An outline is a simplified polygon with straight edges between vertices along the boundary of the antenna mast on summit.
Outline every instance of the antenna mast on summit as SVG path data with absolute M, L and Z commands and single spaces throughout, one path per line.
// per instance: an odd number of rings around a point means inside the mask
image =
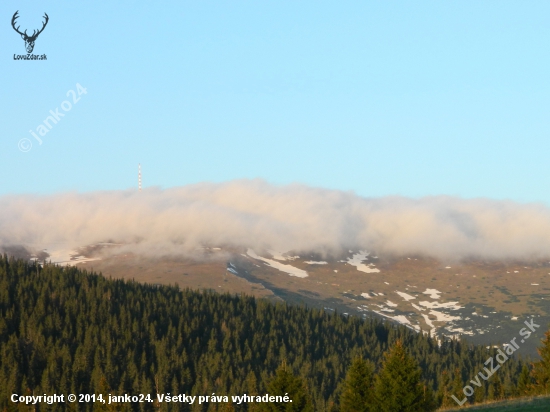
M 140 193 L 142 189 L 141 178 L 141 166 L 142 165 L 138 164 L 138 189 Z

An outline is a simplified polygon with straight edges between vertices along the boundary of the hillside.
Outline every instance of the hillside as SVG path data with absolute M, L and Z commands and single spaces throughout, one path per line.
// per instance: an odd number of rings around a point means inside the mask
M 104 245 L 100 247 L 84 248 L 61 256 L 54 253 L 52 261 L 76 264 L 83 268 L 92 269 L 116 278 L 136 279 L 141 282 L 164 284 L 178 283 L 181 287 L 212 289 L 219 292 L 242 293 L 294 303 L 305 303 L 311 307 L 366 317 L 385 318 L 418 331 L 422 330 L 440 339 L 459 338 L 487 346 L 506 343 L 517 336 L 525 320 L 533 318 L 544 330 L 550 323 L 550 263 L 545 261 L 522 262 L 473 260 L 448 262 L 417 256 L 399 258 L 378 256 L 364 251 L 351 251 L 339 256 L 324 256 L 318 253 L 304 252 L 283 253 L 272 251 L 259 252 L 251 249 L 205 248 L 197 253 L 195 258 L 174 258 L 151 259 L 127 254 L 116 254 L 117 245 Z M 532 337 L 522 343 L 519 354 L 534 356 L 543 333 L 534 333 Z
M 199 395 L 215 393 L 220 394 L 262 393 L 269 378 L 282 362 L 305 379 L 317 411 L 331 410 L 337 401 L 339 386 L 353 357 L 360 355 L 379 366 L 384 351 L 400 339 L 421 367 L 423 379 L 437 392 L 440 388 L 443 371 L 460 371 L 461 379 L 475 375 L 481 364 L 496 351 L 480 346 L 468 346 L 456 341 L 438 345 L 435 340 L 403 326 L 393 326 L 374 319 L 363 319 L 280 303 L 275 304 L 251 297 L 195 291 L 105 278 L 73 267 L 43 266 L 3 257 L 0 261 L 0 401 L 0 408 L 7 406 L 8 395 L 12 393 L 140 393 L 167 392 Z M 513 358 L 502 365 L 499 374 L 505 392 L 513 395 L 522 362 Z

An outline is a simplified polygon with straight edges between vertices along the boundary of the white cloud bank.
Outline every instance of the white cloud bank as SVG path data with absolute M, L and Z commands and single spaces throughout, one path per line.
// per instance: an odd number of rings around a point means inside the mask
M 139 192 L 134 190 L 84 193 L 66 193 L 43 196 L 31 195 L 10 195 L 0 197 L 0 246 L 27 245 L 39 249 L 60 243 L 75 247 L 108 241 L 126 244 L 127 249 L 156 256 L 186 254 L 203 245 L 249 247 L 255 250 L 316 251 L 324 254 L 364 249 L 381 254 L 405 255 L 420 254 L 448 260 L 475 257 L 491 259 L 530 259 L 550 256 L 550 209 L 542 204 L 529 204 L 483 199 L 463 199 L 443 196 L 414 199 L 400 197 L 362 198 L 353 193 L 309 187 L 302 185 L 275 186 L 260 180 L 240 180 L 220 184 L 206 183 L 168 189 L 149 188 Z

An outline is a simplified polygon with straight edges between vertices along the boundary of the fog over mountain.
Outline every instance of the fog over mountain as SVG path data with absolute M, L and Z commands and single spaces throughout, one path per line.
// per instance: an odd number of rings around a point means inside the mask
M 3 249 L 23 245 L 39 250 L 61 243 L 76 247 L 102 242 L 122 243 L 125 249 L 152 256 L 189 255 L 203 246 L 231 246 L 284 251 L 315 251 L 326 254 L 335 254 L 348 249 L 360 249 L 400 256 L 416 254 L 451 260 L 473 257 L 488 259 L 531 259 L 548 257 L 550 253 L 550 208 L 540 204 L 521 204 L 516 202 L 439 196 L 414 199 L 396 196 L 377 198 L 364 198 L 350 192 L 317 188 L 296 184 L 277 186 L 261 180 L 240 180 L 223 183 L 204 183 L 167 189 L 148 188 L 140 192 L 135 190 L 44 195 L 9 195 L 0 197 L 0 245 Z

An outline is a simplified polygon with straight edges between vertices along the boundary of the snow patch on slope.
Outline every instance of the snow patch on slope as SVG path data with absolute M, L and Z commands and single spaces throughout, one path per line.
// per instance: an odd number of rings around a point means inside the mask
M 292 276 L 303 278 L 308 277 L 308 273 L 303 270 L 290 265 L 286 265 L 271 259 L 264 258 L 256 254 L 252 249 L 247 249 L 247 255 L 255 259 L 260 260 L 266 263 L 270 266 L 278 270 L 288 274 Z
M 416 299 L 415 297 L 403 292 L 396 291 L 396 293 L 406 301 L 408 301 L 407 302 L 411 300 Z
M 362 261 L 366 260 L 369 255 L 369 253 L 365 251 L 359 251 L 358 253 L 354 253 L 352 257 L 347 259 L 347 263 L 351 265 L 356 267 L 358 271 L 361 271 L 367 273 L 379 273 L 380 271 L 379 269 L 374 267 L 372 263 L 367 265 L 362 263 Z
M 101 260 L 101 258 L 97 257 L 92 258 L 83 256 L 81 251 L 78 249 L 73 249 L 69 248 L 65 245 L 58 245 L 51 249 L 45 249 L 43 250 L 49 254 L 49 256 L 46 260 L 52 263 L 64 266 L 68 265 L 69 266 L 75 265 L 81 263 L 92 261 Z M 112 244 L 105 243 L 103 244 L 91 245 L 94 246 L 99 245 L 105 247 Z
M 464 307 L 460 306 L 459 306 L 457 301 L 453 302 L 439 303 L 441 302 L 432 302 L 422 301 L 418 303 L 426 308 L 435 309 L 441 308 L 455 310 L 462 308 Z
M 439 296 L 442 292 L 439 291 L 435 289 L 425 289 L 427 290 L 422 293 L 425 294 L 430 295 L 430 298 L 434 299 L 438 299 L 441 297 Z

